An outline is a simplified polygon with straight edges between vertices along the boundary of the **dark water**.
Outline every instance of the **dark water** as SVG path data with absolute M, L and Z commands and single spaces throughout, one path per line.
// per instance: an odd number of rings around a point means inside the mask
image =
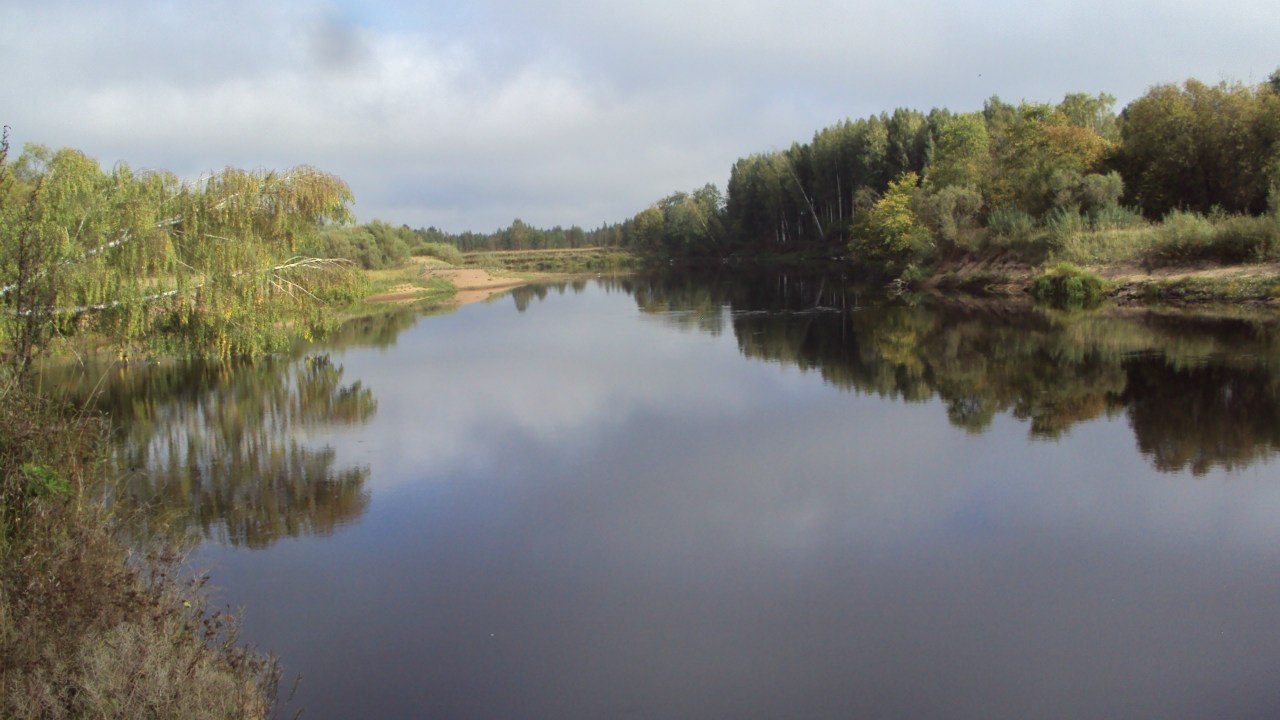
M 530 289 L 439 317 L 391 316 L 350 328 L 328 348 L 245 367 L 192 367 L 120 372 L 101 399 L 124 422 L 120 437 L 137 472 L 128 502 L 146 508 L 138 533 L 193 531 L 205 539 L 193 561 L 211 570 L 225 602 L 245 608 L 247 639 L 278 653 L 299 691 L 282 716 L 477 718 L 1280 718 L 1280 323 L 1127 311 L 1068 316 L 1005 305 L 875 302 L 836 281 L 715 276 L 596 282 Z

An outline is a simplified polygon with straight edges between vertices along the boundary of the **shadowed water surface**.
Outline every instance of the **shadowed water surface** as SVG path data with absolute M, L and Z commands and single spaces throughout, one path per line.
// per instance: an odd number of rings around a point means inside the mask
M 129 370 L 101 398 L 121 422 L 122 458 L 136 469 L 132 501 L 151 508 L 151 527 L 191 527 L 204 538 L 194 562 L 210 568 L 226 602 L 246 608 L 248 639 L 279 654 L 289 676 L 302 676 L 285 716 L 304 706 L 304 717 L 959 718 L 1270 718 L 1280 716 L 1280 402 L 1280 333 L 1271 321 L 1128 312 L 1065 317 L 1024 307 L 872 302 L 836 280 L 722 275 L 630 279 L 533 288 L 441 317 L 395 316 L 297 358 L 236 368 Z

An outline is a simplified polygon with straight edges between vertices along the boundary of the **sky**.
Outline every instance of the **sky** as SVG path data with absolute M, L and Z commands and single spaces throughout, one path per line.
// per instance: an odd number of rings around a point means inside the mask
M 14 148 L 28 142 L 78 148 L 108 168 L 122 161 L 134 168 L 166 169 L 190 179 L 227 166 L 276 170 L 305 164 L 336 174 L 352 186 L 358 220 L 487 233 L 519 219 L 536 226 L 597 226 L 626 219 L 666 195 L 712 183 L 724 188 L 735 159 L 808 141 L 820 127 L 901 107 L 978 111 L 986 98 L 1055 102 L 1068 92 L 1111 93 L 1119 109 L 1155 84 L 1185 80 L 1262 82 L 1280 66 L 1280 4 L 1270 0 L 1044 0 L 1035 3 L 830 0 L 649 0 L 617 4 L 606 0 L 328 1 L 0 0 L 0 123 L 10 126 Z

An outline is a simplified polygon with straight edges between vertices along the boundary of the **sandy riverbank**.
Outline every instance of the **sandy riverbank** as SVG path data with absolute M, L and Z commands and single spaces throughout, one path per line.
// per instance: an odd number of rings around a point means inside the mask
M 486 270 L 473 268 L 437 268 L 424 270 L 421 276 L 423 280 L 434 278 L 441 278 L 451 283 L 457 289 L 452 301 L 458 304 L 465 304 L 485 300 L 498 291 L 529 284 L 530 280 L 517 278 L 495 276 Z M 396 303 L 411 302 L 419 297 L 422 289 L 406 283 L 392 288 L 387 292 L 365 298 L 367 302 L 378 303 Z

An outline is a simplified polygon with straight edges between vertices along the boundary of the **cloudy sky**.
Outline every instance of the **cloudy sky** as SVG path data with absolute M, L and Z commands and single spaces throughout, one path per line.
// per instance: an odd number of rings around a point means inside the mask
M 358 218 L 458 230 L 496 230 L 518 217 L 532 224 L 594 227 L 626 218 L 663 195 L 713 182 L 723 187 L 735 158 L 808 140 L 822 126 L 899 107 L 976 110 L 986 97 L 1055 101 L 1069 91 L 1110 92 L 1124 104 L 1155 83 L 1185 80 L 1263 82 L 1280 64 L 1280 4 L 1270 0 L 1044 0 L 1035 3 L 832 0 L 650 0 L 622 3 L 598 0 L 276 1 L 0 0 L 0 121 L 12 127 L 12 141 L 80 148 L 107 166 L 123 160 L 135 167 L 164 168 L 189 178 L 225 166 L 277 169 L 306 163 L 342 176 L 356 192 Z

